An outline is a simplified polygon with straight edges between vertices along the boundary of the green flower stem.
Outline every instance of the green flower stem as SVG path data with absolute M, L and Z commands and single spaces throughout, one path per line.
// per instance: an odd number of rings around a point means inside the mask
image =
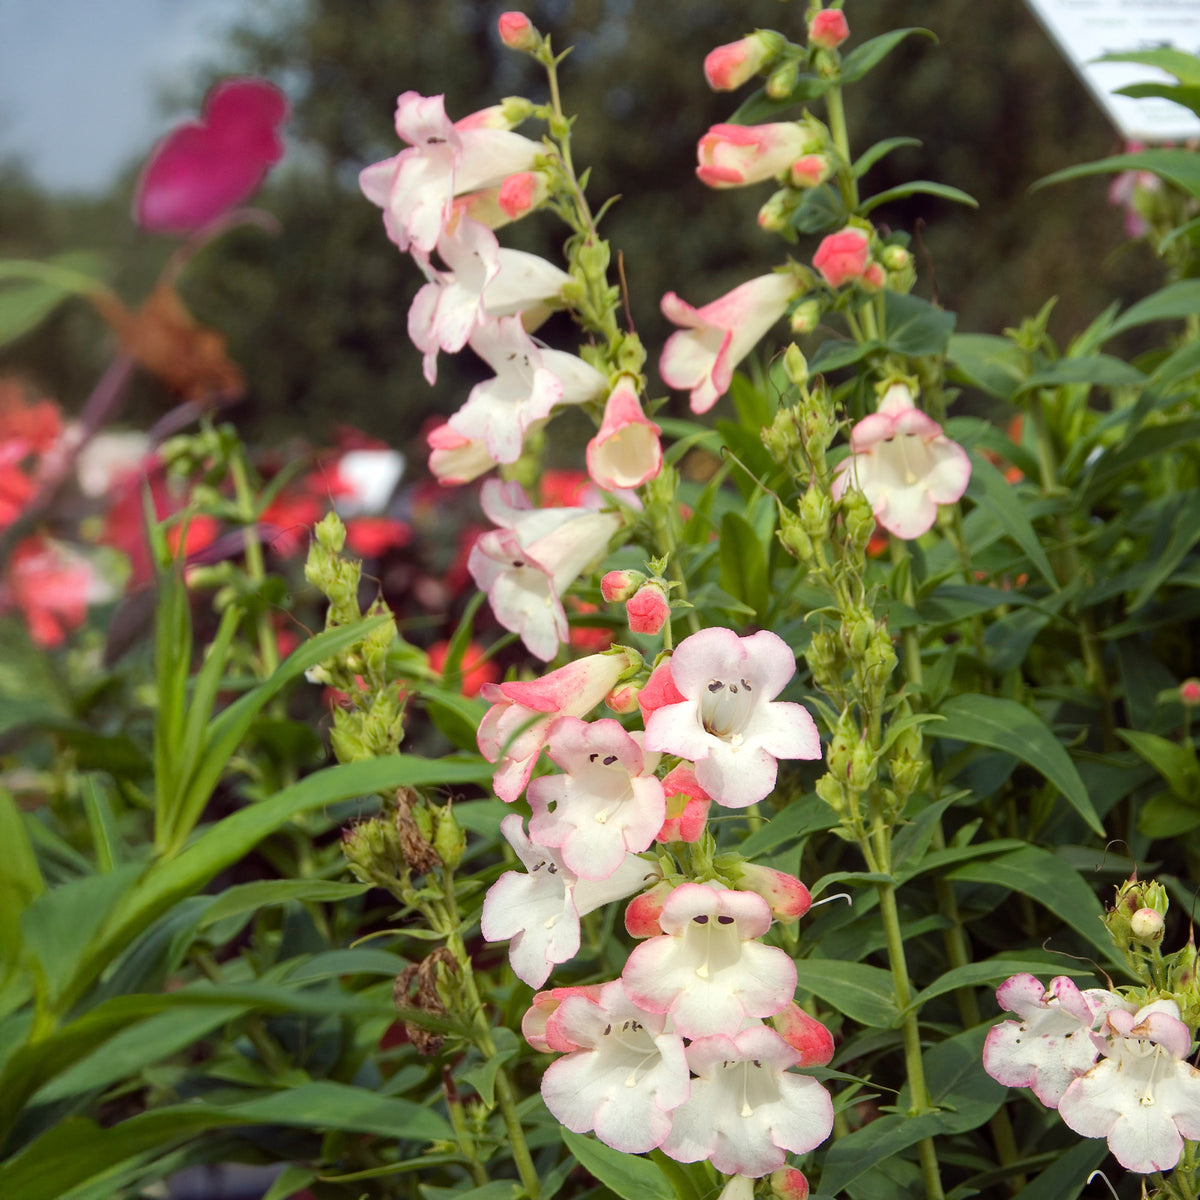
M 895 1001 L 899 1010 L 905 1013 L 902 1023 L 903 1050 L 911 1099 L 910 1114 L 915 1116 L 934 1111 L 924 1076 L 917 1012 L 910 1010 L 911 994 L 902 935 L 895 895 L 895 885 L 889 882 L 876 885 L 887 944 L 889 961 L 892 973 Z M 917 1145 L 927 1200 L 943 1200 L 944 1196 L 935 1146 L 932 1138 L 925 1138 Z M 883 830 L 881 841 L 886 841 L 887 831 Z
M 443 1089 L 446 1100 L 449 1117 L 461 1150 L 469 1162 L 471 1173 L 477 1186 L 483 1187 L 490 1180 L 486 1169 L 479 1159 L 474 1139 L 467 1125 L 464 1107 L 458 1096 L 449 1068 L 443 1067 Z
M 844 163 L 838 174 L 839 187 L 843 201 L 848 211 L 852 213 L 856 212 L 859 202 L 857 183 L 852 171 L 852 164 L 842 91 L 840 87 L 833 87 L 826 94 L 827 109 L 831 134 Z
M 246 574 L 259 587 L 265 582 L 266 574 L 262 548 L 258 535 L 254 495 L 250 487 L 245 464 L 240 447 L 230 455 L 229 466 L 240 517 L 246 526 L 243 532 Z M 262 672 L 264 678 L 271 676 L 279 665 L 277 641 L 267 611 L 260 608 L 256 621 Z
M 494 1057 L 497 1052 L 484 1006 L 474 976 L 472 962 L 458 929 L 459 923 L 457 905 L 455 898 L 452 872 L 447 868 L 444 872 L 446 901 L 444 905 L 435 901 L 431 905 L 432 924 L 436 922 L 449 931 L 446 944 L 459 968 L 462 989 L 474 1034 L 473 1039 L 476 1046 L 486 1058 Z M 495 1093 L 509 1139 L 509 1148 L 523 1186 L 529 1200 L 539 1200 L 540 1184 L 524 1134 L 512 1085 L 502 1066 L 496 1074 Z

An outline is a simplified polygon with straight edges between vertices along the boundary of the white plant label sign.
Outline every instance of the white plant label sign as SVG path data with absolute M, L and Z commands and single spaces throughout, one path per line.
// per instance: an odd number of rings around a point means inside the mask
M 1181 140 L 1200 137 L 1200 118 L 1187 109 L 1161 98 L 1136 99 L 1112 94 L 1115 89 L 1134 83 L 1153 82 L 1175 83 L 1174 78 L 1154 68 L 1136 64 L 1095 62 L 1102 55 L 1169 47 L 1200 54 L 1200 0 L 1027 0 L 1028 4 L 1108 116 L 1125 138 L 1153 142 Z

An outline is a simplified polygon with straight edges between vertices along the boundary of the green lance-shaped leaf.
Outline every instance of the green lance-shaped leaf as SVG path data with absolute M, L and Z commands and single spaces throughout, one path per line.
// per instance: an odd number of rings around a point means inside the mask
M 859 205 L 858 211 L 862 216 L 881 206 L 917 194 L 930 195 L 978 209 L 978 202 L 971 195 L 955 187 L 935 182 L 918 180 L 899 185 L 876 194 Z
M 1109 157 L 1090 163 L 1078 165 L 1053 173 L 1034 184 L 1034 189 L 1087 176 L 1128 171 L 1148 171 L 1179 187 L 1194 197 L 1200 198 L 1200 160 L 1192 151 L 1163 149 L 1158 149 Z
M 1015 701 L 999 697 L 967 694 L 950 697 L 939 710 L 944 720 L 926 727 L 926 736 L 939 739 L 950 739 L 1003 751 L 1032 766 L 1060 791 L 1093 831 L 1103 837 L 1105 832 L 1081 778 L 1067 752 L 1054 734 L 1034 712 Z
M 937 41 L 936 35 L 929 30 L 917 27 L 909 27 L 882 34 L 859 45 L 845 55 L 841 64 L 838 81 L 843 84 L 854 82 L 861 78 L 877 65 L 904 40 L 910 36 L 917 35 Z
M 559 1132 L 569 1152 L 594 1178 L 624 1200 L 675 1200 L 675 1192 L 659 1169 L 646 1159 L 615 1150 L 595 1139 L 561 1128 Z

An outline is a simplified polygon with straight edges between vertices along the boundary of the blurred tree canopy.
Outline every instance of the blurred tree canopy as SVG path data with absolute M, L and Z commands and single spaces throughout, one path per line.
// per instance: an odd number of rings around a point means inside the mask
M 442 363 L 438 387 L 427 389 L 405 328 L 408 303 L 423 280 L 384 235 L 379 212 L 357 192 L 358 169 L 401 148 L 391 125 L 396 96 L 405 90 L 444 94 L 454 118 L 508 95 L 544 96 L 544 81 L 534 63 L 499 44 L 494 21 L 511 3 L 445 0 L 283 0 L 238 31 L 210 76 L 255 72 L 279 82 L 293 98 L 292 151 L 258 200 L 281 221 L 279 236 L 238 230 L 202 252 L 183 276 L 182 290 L 199 317 L 223 330 L 249 381 L 247 401 L 233 415 L 248 436 L 279 439 L 299 430 L 326 439 L 336 423 L 352 423 L 399 446 L 413 438 L 430 412 L 457 408 L 474 377 L 469 354 Z M 1054 169 L 1119 151 L 1116 135 L 1020 0 L 964 5 L 954 0 L 847 0 L 853 44 L 894 27 L 922 24 L 938 38 L 912 37 L 846 95 L 853 142 L 859 151 L 882 137 L 916 136 L 924 145 L 892 154 L 866 177 L 871 192 L 918 177 L 952 184 L 977 197 L 978 211 L 921 196 L 877 210 L 878 221 L 914 233 L 920 291 L 958 313 L 962 330 L 998 332 L 1060 296 L 1052 330 L 1068 338 L 1111 300 L 1150 288 L 1159 269 L 1144 247 L 1125 252 L 1120 213 L 1106 206 L 1104 179 L 1029 194 L 1031 184 Z M 589 192 L 595 203 L 620 193 L 603 229 L 623 256 L 633 318 L 653 356 L 667 332 L 657 301 L 669 289 L 698 305 L 781 260 L 783 247 L 754 224 L 767 187 L 711 193 L 694 176 L 696 140 L 709 125 L 727 118 L 741 98 L 710 94 L 700 72 L 705 52 L 760 25 L 800 37 L 804 5 L 773 0 L 538 0 L 521 6 L 559 47 L 575 46 L 562 71 L 565 107 L 576 114 L 576 163 L 593 166 Z M 45 197 L 11 168 L 0 182 L 0 255 L 42 256 L 69 249 L 102 251 L 114 286 L 132 303 L 145 294 L 172 243 L 134 230 L 127 216 L 133 173 L 100 201 Z M 24 369 L 70 407 L 82 400 L 111 352 L 111 338 L 89 310 L 70 304 L 40 331 L 8 349 L 0 366 Z M 546 214 L 505 229 L 502 240 L 556 259 L 565 230 Z M 166 406 L 144 380 L 131 414 L 145 420 Z M 545 337 L 569 345 L 570 330 L 550 326 Z

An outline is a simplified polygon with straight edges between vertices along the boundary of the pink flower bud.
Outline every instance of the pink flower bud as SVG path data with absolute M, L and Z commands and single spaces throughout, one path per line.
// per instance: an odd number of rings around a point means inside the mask
M 797 1169 L 790 1167 L 782 1167 L 771 1174 L 769 1181 L 772 1192 L 779 1200 L 806 1200 L 809 1195 L 809 1187 L 806 1177 Z
M 883 287 L 886 281 L 884 269 L 879 262 L 870 262 L 863 273 L 860 281 L 863 286 L 871 290 L 877 290 Z
M 1179 689 L 1179 699 L 1184 705 L 1191 706 L 1200 705 L 1200 679 L 1190 678 L 1181 683 Z
M 634 596 L 646 581 L 645 573 L 634 570 L 615 570 L 606 573 L 601 580 L 601 591 L 604 599 L 610 603 L 622 603 Z
M 716 47 L 705 57 L 704 72 L 709 85 L 715 91 L 733 91 L 740 87 L 769 63 L 777 54 L 781 40 L 777 34 L 772 38 L 761 31 L 733 42 Z
M 594 1001 L 598 998 L 601 985 L 582 985 L 555 988 L 535 993 L 531 1006 L 524 1015 L 521 1022 L 522 1034 L 533 1048 L 545 1053 L 557 1052 L 567 1053 L 580 1049 L 579 1045 L 564 1036 L 552 1020 L 562 1002 L 569 996 L 581 995 Z
M 811 908 L 812 899 L 808 889 L 800 880 L 783 872 L 744 861 L 732 873 L 737 888 L 755 892 L 768 902 L 773 916 L 779 920 L 796 920 Z
M 664 706 L 683 702 L 687 699 L 679 690 L 672 677 L 670 667 L 670 659 L 665 659 L 654 668 L 648 681 L 640 693 L 638 699 L 644 722 L 648 720 L 653 712 Z
M 518 11 L 508 11 L 501 14 L 498 20 L 498 33 L 503 44 L 512 49 L 522 51 L 533 51 L 541 39 L 536 29 L 526 15 Z
M 793 1002 L 769 1019 L 772 1026 L 802 1057 L 797 1065 L 803 1067 L 828 1065 L 834 1053 L 834 1042 L 831 1032 L 822 1024 Z
M 832 170 L 828 156 L 821 154 L 810 154 L 798 159 L 791 165 L 790 172 L 791 181 L 796 188 L 810 188 L 818 186 L 829 178 Z
M 508 176 L 500 187 L 497 198 L 500 208 L 512 219 L 516 219 L 527 214 L 542 203 L 548 194 L 548 187 L 545 177 L 539 172 L 526 171 Z
M 848 227 L 838 232 L 825 236 L 813 258 L 813 264 L 831 288 L 836 288 L 862 277 L 867 269 L 869 253 L 869 237 L 863 230 L 853 227 Z
M 831 52 L 849 37 L 849 27 L 842 11 L 837 9 L 826 9 L 815 14 L 809 24 L 809 44 Z
M 641 690 L 641 686 L 633 682 L 620 685 L 612 690 L 604 699 L 604 704 L 609 710 L 622 715 L 638 711 L 638 697 Z
M 630 630 L 635 633 L 655 635 L 661 631 L 670 614 L 668 599 L 662 587 L 654 583 L 646 583 L 627 603 L 626 608 Z
M 663 931 L 659 920 L 665 902 L 674 889 L 671 884 L 661 881 L 649 890 L 633 898 L 627 907 L 625 915 L 625 926 L 628 933 L 635 938 L 644 938 L 662 935 Z
M 1165 924 L 1162 915 L 1152 908 L 1142 908 L 1133 913 L 1130 919 L 1130 931 L 1134 939 L 1146 945 L 1155 945 L 1162 941 L 1165 929 Z
M 769 179 L 787 169 L 792 162 L 810 149 L 813 136 L 805 126 L 795 121 L 748 126 L 721 124 L 712 127 L 699 141 L 697 175 L 706 185 L 716 188 L 743 186 Z
M 688 843 L 693 843 L 699 840 L 705 829 L 708 811 L 713 801 L 696 779 L 694 767 L 685 761 L 670 771 L 662 781 L 667 803 L 667 816 L 656 838 L 660 842 L 682 841 Z

